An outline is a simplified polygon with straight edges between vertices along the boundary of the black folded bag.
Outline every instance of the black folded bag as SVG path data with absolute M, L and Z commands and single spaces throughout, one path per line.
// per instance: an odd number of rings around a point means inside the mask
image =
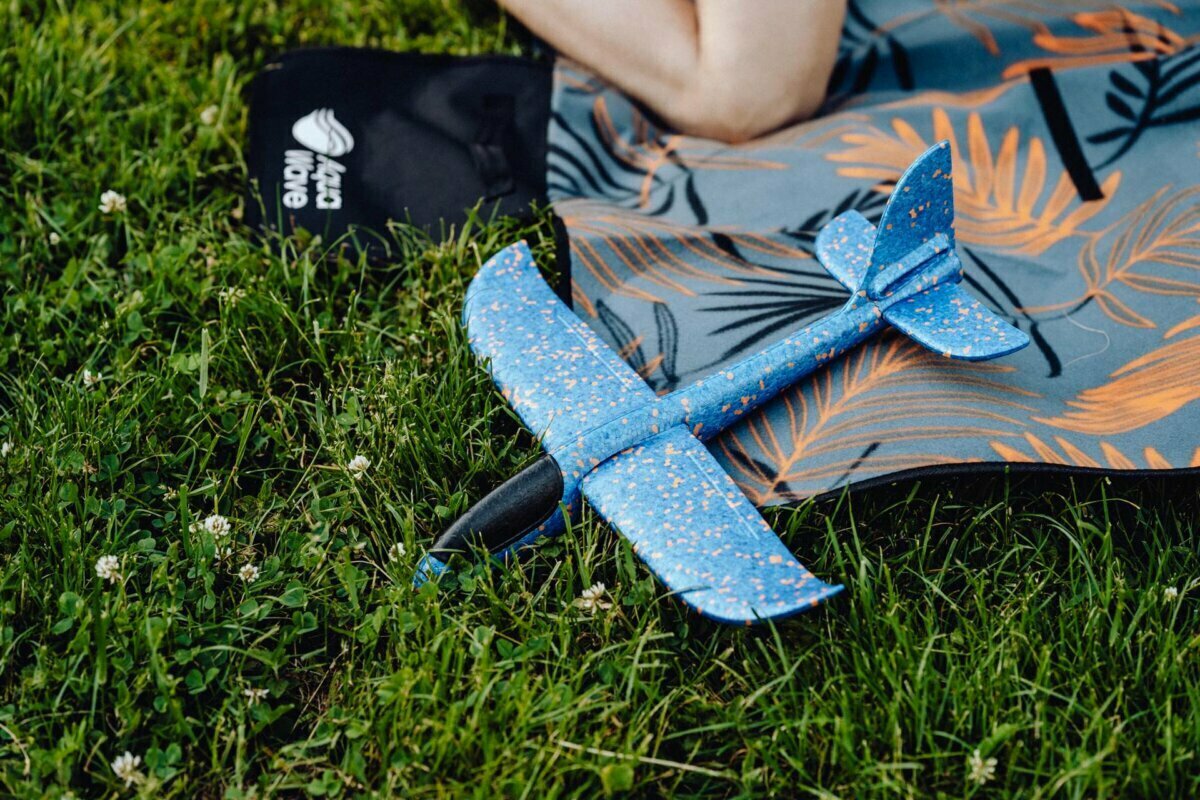
M 317 48 L 288 52 L 266 66 L 254 82 L 251 96 L 247 158 L 250 182 L 246 221 L 257 229 L 289 233 L 301 228 L 330 241 L 346 235 L 375 258 L 387 257 L 387 223 L 411 222 L 439 238 L 480 202 L 483 215 L 529 216 L 534 202 L 545 202 L 547 124 L 550 112 L 551 64 L 510 56 L 457 57 L 350 48 Z

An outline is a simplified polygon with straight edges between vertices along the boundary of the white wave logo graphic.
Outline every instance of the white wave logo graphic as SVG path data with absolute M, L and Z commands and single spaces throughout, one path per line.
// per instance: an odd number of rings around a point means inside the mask
M 298 120 L 293 126 L 292 133 L 295 139 L 303 146 L 317 153 L 333 158 L 339 158 L 350 152 L 354 145 L 354 140 L 348 129 L 336 119 L 332 110 L 328 108 L 319 108 Z

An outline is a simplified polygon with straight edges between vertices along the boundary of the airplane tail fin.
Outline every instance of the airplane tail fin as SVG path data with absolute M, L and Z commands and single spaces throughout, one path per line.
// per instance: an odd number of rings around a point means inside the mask
M 1029 344 L 1028 337 L 967 293 L 960 285 L 962 267 L 955 252 L 952 156 L 948 141 L 941 141 L 922 154 L 900 177 L 877 228 L 856 211 L 841 214 L 818 234 L 816 253 L 823 265 L 851 292 L 863 291 L 881 304 L 883 316 L 888 322 L 930 350 L 951 358 L 981 361 L 1014 352 Z M 892 288 L 905 283 L 893 301 Z
M 942 141 L 932 147 L 911 164 L 897 182 L 878 226 L 873 225 L 857 211 L 844 212 L 821 229 L 816 240 L 816 255 L 829 272 L 851 292 L 870 286 L 882 270 L 939 235 L 944 236 L 947 249 L 954 250 L 954 209 L 951 152 L 948 141 Z
M 874 240 L 870 267 L 864 278 L 868 285 L 879 272 L 940 235 L 946 238 L 949 251 L 954 251 L 954 202 L 952 176 L 952 155 L 948 141 L 943 140 L 929 149 L 910 165 L 897 182 L 879 225 Z

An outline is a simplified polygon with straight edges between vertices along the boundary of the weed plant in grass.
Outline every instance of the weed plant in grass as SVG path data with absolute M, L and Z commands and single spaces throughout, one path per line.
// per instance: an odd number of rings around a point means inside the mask
M 520 49 L 492 6 L 431 1 L 225 4 L 8 2 L 0 13 L 0 692 L 0 795 L 19 797 L 513 796 L 1130 797 L 1194 797 L 1200 789 L 1200 601 L 1196 486 L 994 479 L 978 485 L 924 484 L 769 512 L 774 527 L 818 575 L 849 587 L 831 606 L 774 628 L 730 629 L 691 616 L 653 581 L 625 544 L 586 514 L 566 535 L 508 571 L 466 570 L 448 587 L 409 588 L 414 563 L 435 533 L 485 491 L 538 455 L 467 349 L 457 321 L 465 282 L 486 257 L 523 235 L 552 269 L 550 225 L 477 219 L 441 244 L 397 226 L 390 265 L 372 268 L 336 243 L 298 237 L 276 247 L 254 241 L 240 225 L 246 83 L 270 56 L 294 45 L 336 43 L 460 53 Z

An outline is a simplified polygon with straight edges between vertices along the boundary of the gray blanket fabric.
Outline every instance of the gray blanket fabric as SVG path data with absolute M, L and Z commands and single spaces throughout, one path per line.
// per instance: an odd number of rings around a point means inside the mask
M 575 310 L 658 391 L 669 392 L 740 358 L 842 305 L 845 292 L 811 255 L 815 234 L 826 221 L 852 207 L 876 222 L 898 175 L 925 147 L 945 138 L 953 144 L 959 250 L 971 291 L 1032 337 L 1031 347 L 1000 362 L 973 364 L 938 358 L 898 335 L 886 334 L 808 380 L 709 446 L 757 505 L 779 504 L 910 470 L 968 471 L 994 465 L 1053 465 L 1061 469 L 1172 470 L 1200 468 L 1200 46 L 1200 3 L 1141 2 L 1126 5 L 1070 0 L 1046 6 L 1015 0 L 951 3 L 928 0 L 859 0 L 851 4 L 826 113 L 757 141 L 736 147 L 675 134 L 598 79 L 567 63 L 557 67 L 548 166 L 551 199 L 569 234 Z

